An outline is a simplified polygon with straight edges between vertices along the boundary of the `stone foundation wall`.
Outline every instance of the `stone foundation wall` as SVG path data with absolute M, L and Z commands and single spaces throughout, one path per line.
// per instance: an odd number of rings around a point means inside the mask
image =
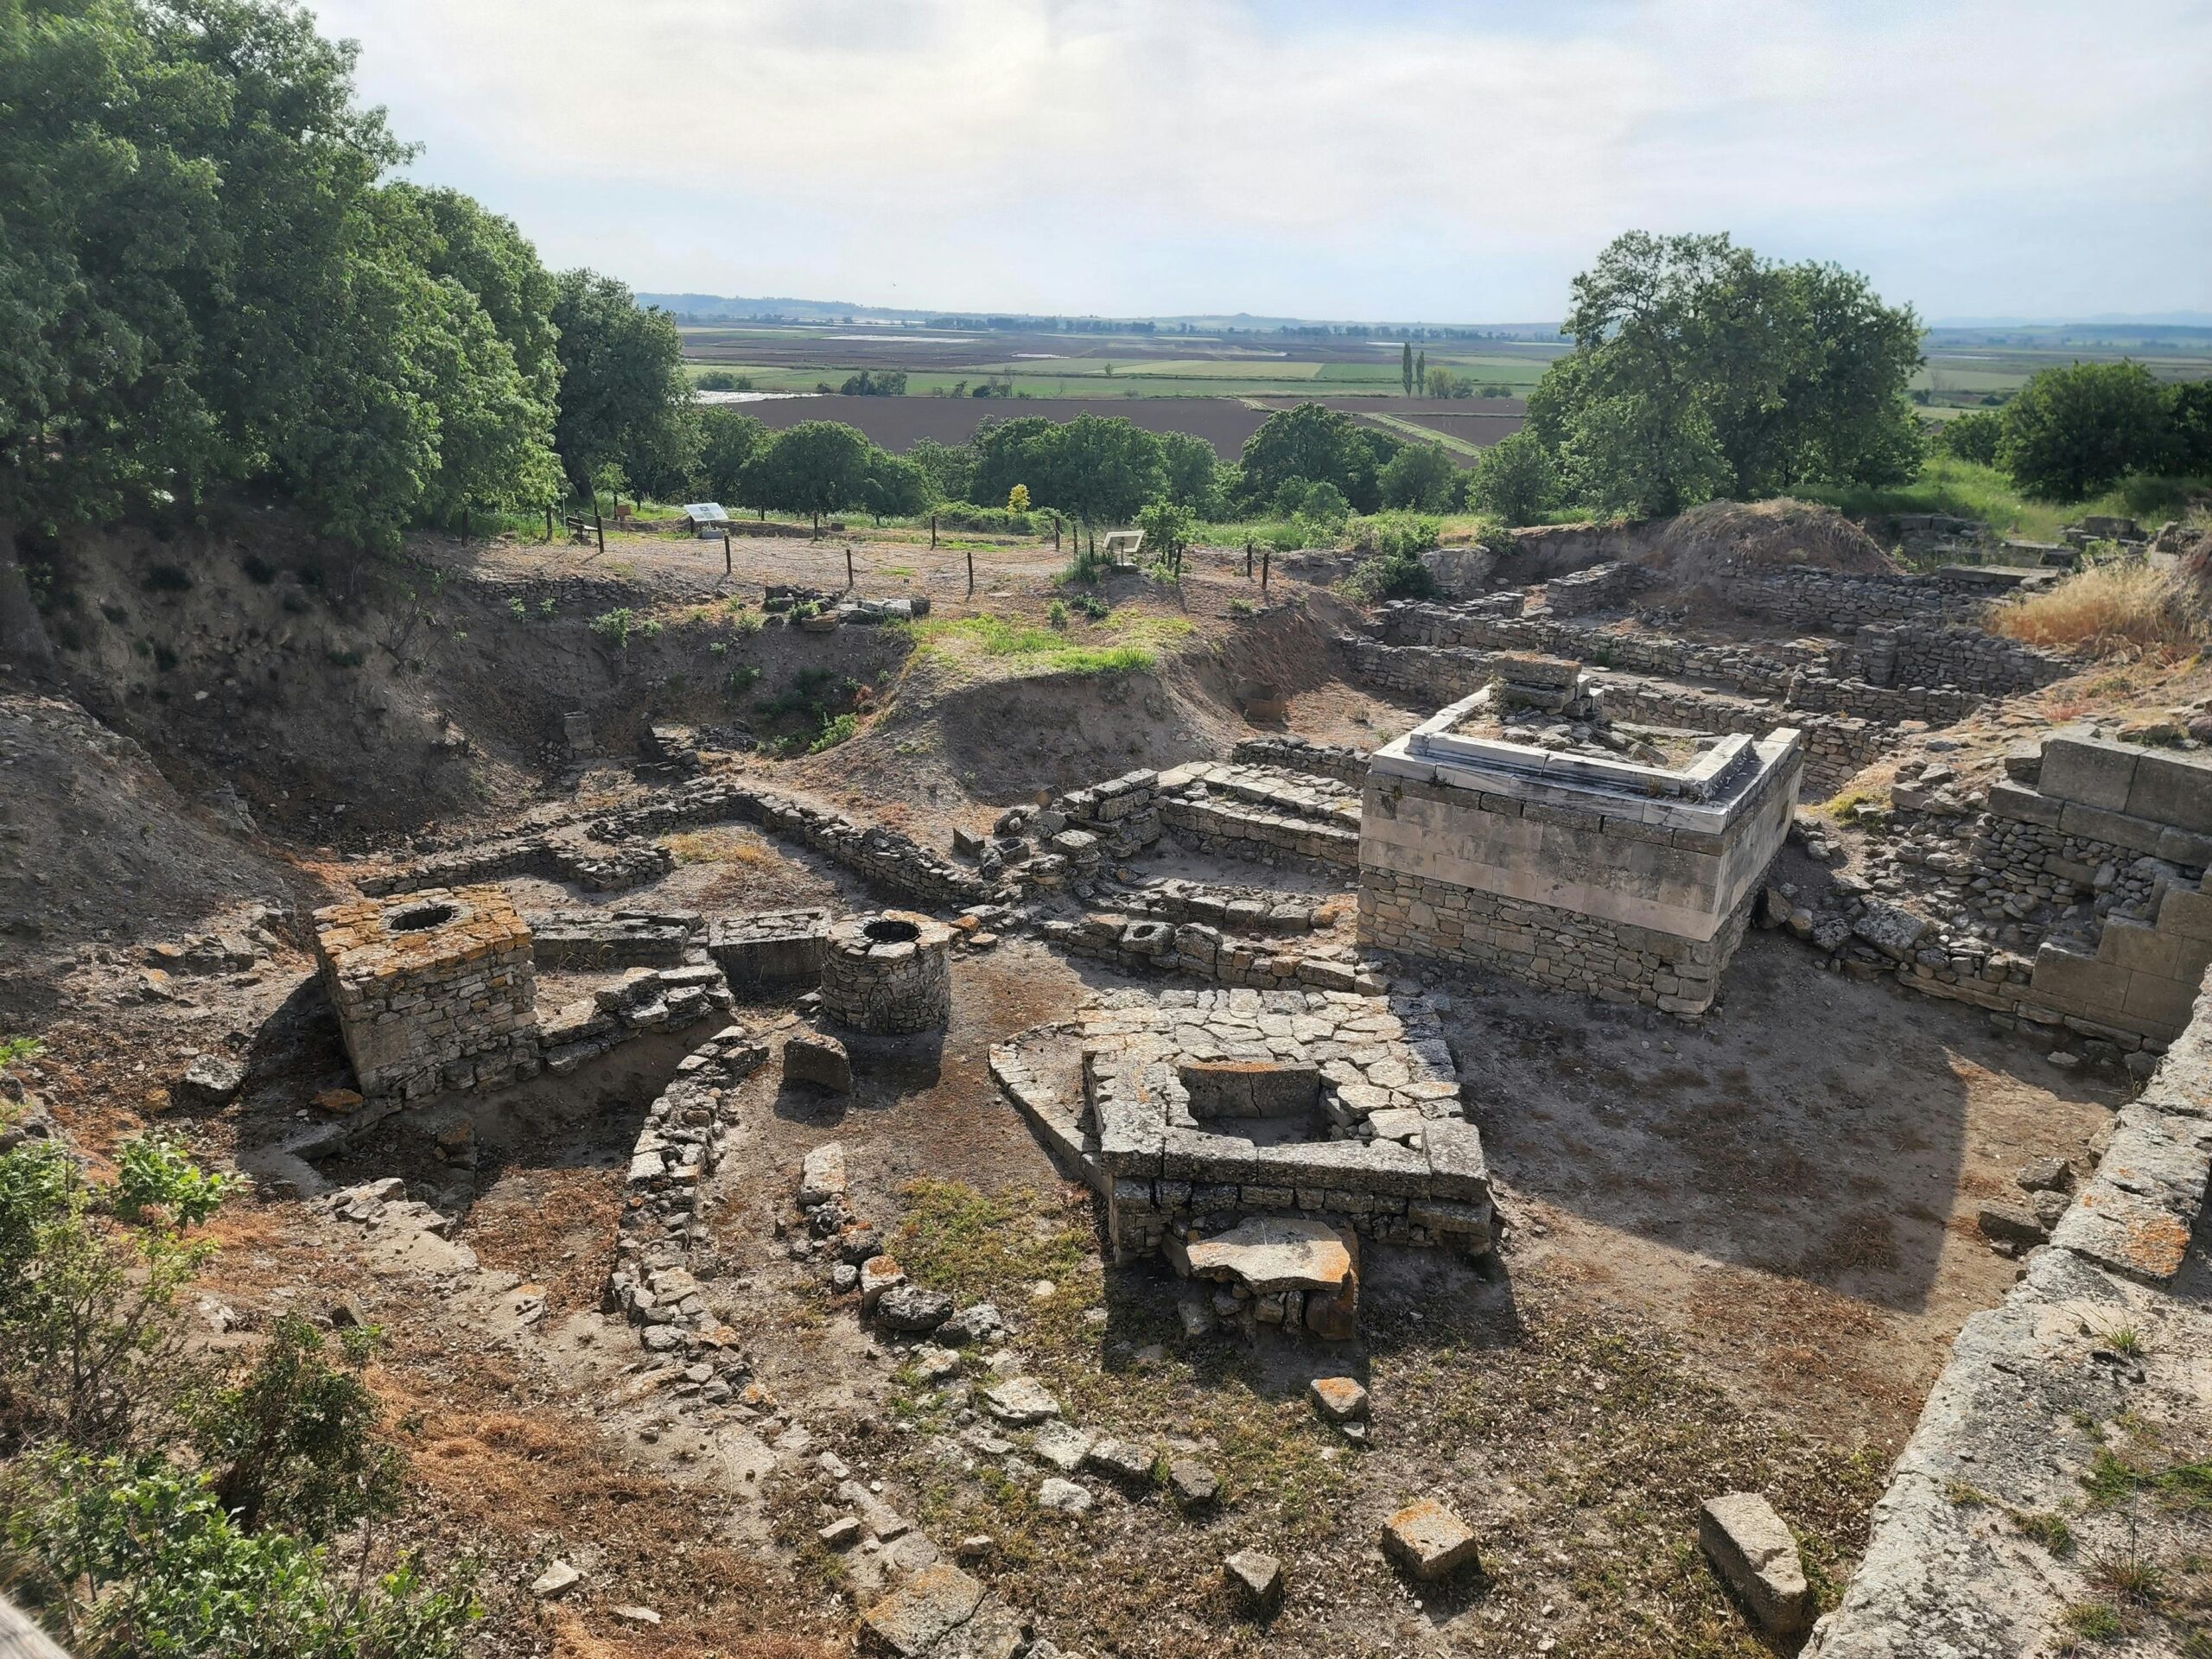
M 1599 610 L 1618 609 L 1653 582 L 1653 574 L 1645 567 L 1615 560 L 1548 580 L 1543 585 L 1544 607 L 1554 616 L 1573 616 Z
M 1341 872 L 1357 866 L 1360 810 L 1357 795 L 1332 779 L 1259 766 L 1193 761 L 1160 774 L 1157 809 L 1160 820 L 1185 845 L 1207 853 L 1264 863 Z
M 403 897 L 326 906 L 314 913 L 318 964 L 364 1097 L 423 1101 L 442 1092 L 493 1090 L 536 1074 L 541 1065 L 531 933 L 501 888 L 488 885 L 423 891 Z
M 1711 940 L 1699 941 L 1627 925 L 1580 912 L 1370 868 L 1360 875 L 1361 939 L 1382 950 L 1421 957 L 1450 957 L 1490 967 L 1535 982 L 1622 1004 L 1637 1003 L 1674 1014 L 1696 1014 L 1710 1006 L 1718 992 L 1720 976 L 1744 934 L 1753 900 L 1743 899 Z
M 576 885 L 591 891 L 613 891 L 655 881 L 673 868 L 673 857 L 663 848 L 646 842 L 611 847 L 570 836 L 541 835 L 479 842 L 438 854 L 402 870 L 357 877 L 356 885 L 367 895 L 380 897 L 432 887 L 448 887 L 485 882 L 515 875 L 530 875 Z
M 2069 658 L 1978 628 L 1908 623 L 1861 626 L 1847 658 L 1857 677 L 1879 685 L 1945 686 L 1999 697 L 2038 690 L 2080 667 Z
M 1756 734 L 1772 728 L 1777 715 L 1771 705 L 1670 683 L 1610 675 L 1593 677 L 1592 690 L 1600 710 L 1608 720 L 1715 734 Z M 1802 734 L 1805 755 L 1803 791 L 1813 799 L 1826 798 L 1866 766 L 1891 753 L 1893 735 L 1867 721 L 1847 715 L 1792 713 L 1791 723 Z
M 596 821 L 592 828 L 601 838 L 617 842 L 659 834 L 689 824 L 731 821 L 749 822 L 810 847 L 851 870 L 875 889 L 932 905 L 958 907 L 988 900 L 991 890 L 985 882 L 898 832 L 878 826 L 862 826 L 840 814 L 806 805 L 767 791 L 747 789 L 724 779 L 708 779 L 684 786 L 663 802 Z
M 1039 936 L 1069 955 L 1100 961 L 1131 976 L 1183 974 L 1219 985 L 1263 989 L 1302 986 L 1316 989 L 1379 993 L 1384 982 L 1353 962 L 1296 952 L 1224 934 L 1219 928 L 1202 923 L 1173 924 L 1111 912 L 1093 913 L 1077 922 L 1051 921 L 1041 926 Z
M 650 1107 L 632 1148 L 613 1264 L 601 1297 L 605 1312 L 623 1314 L 639 1328 L 640 1342 L 648 1352 L 695 1357 L 735 1349 L 737 1333 L 716 1322 L 704 1304 L 700 1280 L 689 1268 L 695 1252 L 710 1243 L 698 1208 L 701 1194 L 719 1159 L 721 1139 L 735 1123 L 736 1085 L 766 1060 L 766 1048 L 741 1027 L 730 1026 L 679 1062 L 677 1077 Z
M 1848 632 L 1866 623 L 1979 618 L 1987 601 L 1974 593 L 1960 591 L 1929 575 L 1853 575 L 1800 564 L 1773 572 L 1761 566 L 1728 572 L 1724 587 L 1729 602 L 1747 613 L 1834 632 Z
M 1368 751 L 1347 747 L 1316 744 L 1292 734 L 1246 739 L 1235 745 L 1231 758 L 1240 764 L 1274 766 L 1289 772 L 1332 778 L 1357 788 L 1363 785 L 1370 755 Z
M 1836 1609 L 1816 1624 L 1805 1659 L 1917 1659 L 1934 1653 L 1981 1659 L 2067 1650 L 2076 1644 L 2065 1623 L 2070 1607 L 2093 1598 L 2079 1567 L 2112 1554 L 2155 1554 L 2160 1544 L 2155 1520 L 2143 1536 L 2126 1505 L 2084 1505 L 2081 1475 L 2097 1446 L 2076 1425 L 2130 1414 L 2141 1429 L 2193 1433 L 2202 1421 L 2202 1357 L 2212 1344 L 2202 1288 L 2183 1280 L 2212 1172 L 2212 994 L 2206 994 L 2138 1099 L 2122 1109 L 2100 1166 L 2000 1306 L 1967 1319 L 1874 1514 L 1869 1544 Z M 2070 1560 L 2062 1560 L 2024 1534 L 2018 1517 L 2066 1515 L 2075 1538 Z M 2117 1368 L 2095 1351 L 2102 1332 L 2125 1327 L 2140 1333 L 2140 1357 Z

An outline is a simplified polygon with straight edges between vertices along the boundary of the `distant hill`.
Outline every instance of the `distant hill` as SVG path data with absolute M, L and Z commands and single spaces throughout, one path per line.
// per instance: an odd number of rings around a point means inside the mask
M 921 310 L 783 296 L 750 297 L 682 293 L 639 292 L 639 303 L 667 310 L 683 321 L 700 323 L 779 321 L 808 323 L 849 321 L 937 327 L 1018 327 L 1050 332 L 1064 319 L 1095 326 L 1102 323 L 1255 329 L 1359 327 L 1375 330 L 1476 330 L 1508 339 L 1556 340 L 1556 322 L 1440 323 L 1401 320 L 1376 322 L 1349 319 L 1322 320 L 1241 313 L 1144 316 L 1109 319 L 1061 314 L 1025 314 L 944 308 Z

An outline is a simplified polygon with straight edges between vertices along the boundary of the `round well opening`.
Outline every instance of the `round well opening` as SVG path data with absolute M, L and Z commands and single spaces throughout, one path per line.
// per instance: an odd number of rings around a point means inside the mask
M 393 932 L 406 932 L 425 931 L 437 927 L 453 920 L 459 913 L 456 906 L 444 903 L 431 903 L 414 906 L 394 913 L 390 918 L 388 925 Z
M 905 920 L 886 918 L 867 922 L 862 930 L 866 938 L 874 944 L 891 944 L 911 943 L 919 939 L 919 931 L 915 924 Z

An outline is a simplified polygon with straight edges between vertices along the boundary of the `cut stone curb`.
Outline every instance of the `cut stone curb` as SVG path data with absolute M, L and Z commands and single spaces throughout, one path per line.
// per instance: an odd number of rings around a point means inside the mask
M 1766 1498 L 1757 1493 L 1733 1493 L 1707 1500 L 1700 1510 L 1698 1543 L 1717 1571 L 1745 1602 L 1757 1623 L 1770 1634 L 1789 1637 L 1802 1631 L 1809 1625 L 1815 1606 L 1793 1535 Z

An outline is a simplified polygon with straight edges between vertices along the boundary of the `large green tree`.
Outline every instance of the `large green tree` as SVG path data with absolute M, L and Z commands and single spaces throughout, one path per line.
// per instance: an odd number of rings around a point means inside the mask
M 861 432 L 846 423 L 817 420 L 800 423 L 779 434 L 746 467 L 739 495 L 747 504 L 810 515 L 817 536 L 823 514 L 861 505 L 874 448 Z
M 1080 524 L 1091 526 L 1129 522 L 1143 505 L 1162 493 L 1166 481 L 1157 436 L 1122 417 L 1085 414 L 1037 434 L 1022 447 L 1032 500 L 1065 511 Z
M 1373 512 L 1381 504 L 1377 474 L 1404 446 L 1385 435 L 1360 427 L 1350 416 L 1309 401 L 1271 415 L 1242 447 L 1242 486 L 1248 499 L 1256 504 L 1273 502 L 1287 482 L 1294 480 L 1333 485 L 1358 512 Z
M 1377 480 L 1382 506 L 1439 511 L 1449 506 L 1458 480 L 1458 471 L 1440 443 L 1408 443 L 1380 471 Z
M 1190 433 L 1167 432 L 1157 435 L 1167 497 L 1203 519 L 1218 517 L 1224 509 L 1230 480 L 1211 443 Z
M 1032 440 L 1050 430 L 1054 424 L 1047 416 L 1028 416 L 981 422 L 970 442 L 972 461 L 968 472 L 966 499 L 976 505 L 1002 508 L 1013 487 L 1018 484 L 1033 485 L 1027 474 L 1027 447 Z
M 1776 264 L 1719 235 L 1656 236 L 1632 232 L 1616 239 L 1576 281 L 1564 331 L 1576 340 L 1574 350 L 1551 367 L 1530 397 L 1529 421 L 1583 499 L 1602 509 L 1665 514 L 1725 492 L 1749 499 L 1808 483 L 1891 483 L 1910 476 L 1919 462 L 1922 441 L 1903 393 L 1918 360 L 1919 323 L 1910 309 L 1885 306 L 1862 277 L 1827 264 Z
M 2171 458 L 2171 394 L 2140 364 L 2125 362 L 2079 364 L 2041 371 L 2003 408 L 1996 461 L 2029 496 L 2063 502 L 2077 501 L 2107 490 L 2131 472 L 2160 469 Z
M 681 481 L 697 467 L 702 435 L 682 365 L 682 344 L 672 315 L 657 308 L 640 308 L 626 283 L 581 268 L 559 274 L 550 317 L 557 331 L 563 390 L 555 440 L 563 466 L 579 493 L 588 492 L 605 467 L 618 466 L 637 487 L 650 490 Z
M 322 528 L 369 545 L 391 543 L 408 524 L 470 505 L 530 498 L 543 486 L 554 390 L 542 277 L 527 243 L 461 197 L 378 181 L 407 152 L 352 95 L 352 48 L 322 40 L 304 11 L 253 0 L 9 0 L 0 5 L 0 518 L 66 524 L 168 499 L 190 500 L 226 480 L 253 480 L 290 493 Z
M 741 481 L 747 466 L 772 442 L 767 427 L 759 419 L 727 406 L 708 406 L 698 413 L 702 435 L 698 477 L 706 492 L 718 502 L 753 505 L 745 500 Z

